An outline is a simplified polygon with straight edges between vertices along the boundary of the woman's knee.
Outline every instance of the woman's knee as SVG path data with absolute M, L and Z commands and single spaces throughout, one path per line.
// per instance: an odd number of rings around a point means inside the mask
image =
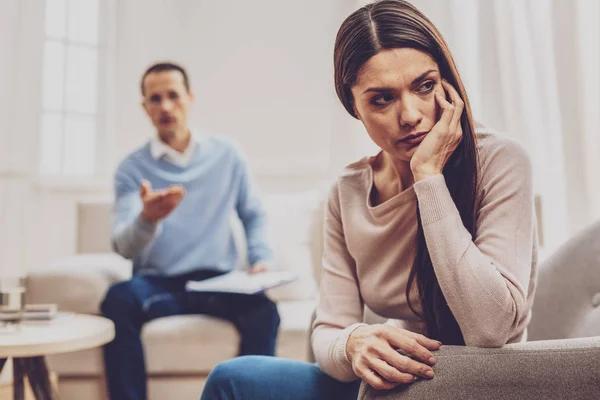
M 346 399 L 354 399 L 358 393 L 359 382 L 347 383 L 340 382 L 326 375 L 314 364 L 275 357 L 257 356 L 243 356 L 220 364 L 209 375 L 201 400 L 209 399 L 218 400 L 261 399 L 279 399 L 288 398 L 312 400 L 331 399 L 335 398 Z
M 220 400 L 237 399 L 236 394 L 242 391 L 252 391 L 253 386 L 259 387 L 264 381 L 259 374 L 255 374 L 255 366 L 260 363 L 265 359 L 269 359 L 272 357 L 252 356 L 244 356 L 235 358 L 218 364 L 210 373 L 205 384 L 203 392 L 202 399 L 216 399 Z
M 239 380 L 251 380 L 255 378 L 255 374 L 253 372 L 257 365 L 264 361 L 264 359 L 271 359 L 271 357 L 255 356 L 242 356 L 244 357 L 239 357 L 220 363 L 213 369 L 209 375 L 208 380 L 220 383 Z

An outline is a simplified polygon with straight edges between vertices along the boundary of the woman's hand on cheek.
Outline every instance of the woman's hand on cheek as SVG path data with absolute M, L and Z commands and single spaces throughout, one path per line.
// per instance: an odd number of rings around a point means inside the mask
M 420 144 L 411 159 L 410 165 L 415 181 L 416 182 L 441 173 L 448 160 L 459 144 L 462 139 L 462 130 L 460 122 L 464 107 L 464 103 L 455 88 L 443 79 L 442 86 L 450 96 L 451 104 L 446 100 L 441 90 L 435 92 L 434 96 L 441 110 L 441 115 L 438 121 Z

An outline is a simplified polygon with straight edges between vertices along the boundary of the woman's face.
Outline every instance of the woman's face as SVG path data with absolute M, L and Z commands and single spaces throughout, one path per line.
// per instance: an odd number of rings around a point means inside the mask
M 444 93 L 441 83 L 441 77 L 438 66 L 432 57 L 421 51 L 409 48 L 398 48 L 381 51 L 366 62 L 359 71 L 356 84 L 351 88 L 354 100 L 355 112 L 364 125 L 370 137 L 380 148 L 394 159 L 401 161 L 409 161 L 420 143 L 438 120 L 439 109 L 434 96 L 435 90 Z

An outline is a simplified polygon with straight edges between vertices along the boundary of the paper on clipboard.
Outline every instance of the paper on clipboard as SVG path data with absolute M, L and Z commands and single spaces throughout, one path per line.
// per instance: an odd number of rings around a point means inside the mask
M 237 270 L 215 277 L 200 281 L 188 281 L 185 288 L 189 291 L 206 292 L 222 292 L 248 294 L 256 294 L 275 287 L 292 282 L 297 279 L 297 275 L 289 271 L 269 271 L 252 274 L 242 271 Z

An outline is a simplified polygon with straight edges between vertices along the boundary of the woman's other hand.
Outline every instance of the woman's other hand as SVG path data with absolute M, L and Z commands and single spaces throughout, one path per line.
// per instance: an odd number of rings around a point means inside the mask
M 346 353 L 351 362 L 354 373 L 376 390 L 391 389 L 402 383 L 411 383 L 420 378 L 431 379 L 435 375 L 431 366 L 435 364 L 435 359 L 430 351 L 439 349 L 441 343 L 416 333 L 385 324 L 359 326 L 351 333 L 346 344 Z M 401 354 L 396 350 L 402 350 L 406 355 Z

